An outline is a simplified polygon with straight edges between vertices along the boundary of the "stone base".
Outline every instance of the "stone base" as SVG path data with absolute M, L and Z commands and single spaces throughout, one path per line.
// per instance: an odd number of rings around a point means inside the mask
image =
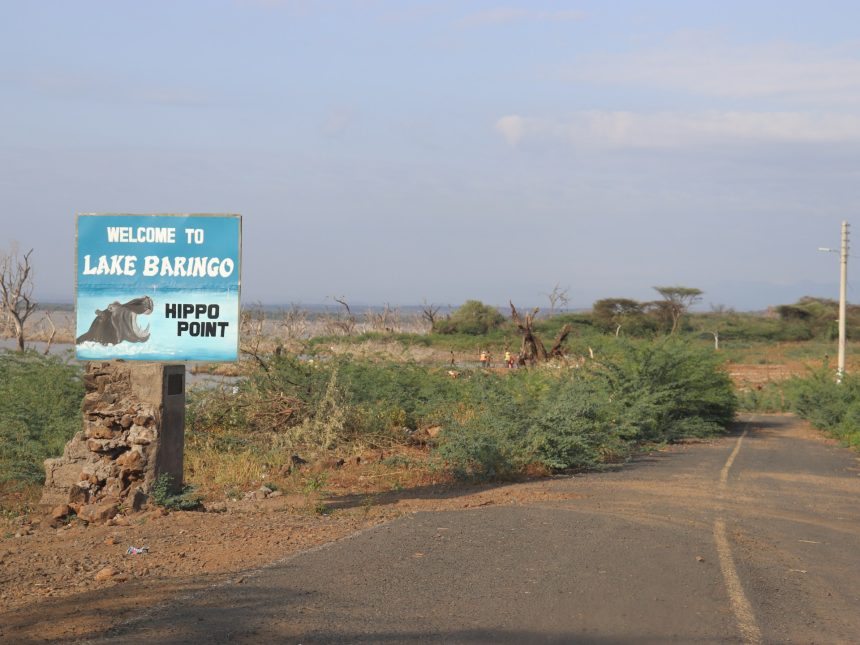
M 178 478 L 177 474 L 176 435 L 166 442 L 161 441 L 164 410 L 164 364 L 134 364 L 119 362 L 93 362 L 88 364 L 84 377 L 86 392 L 82 408 L 83 427 L 65 447 L 63 457 L 45 460 L 46 480 L 40 504 L 46 508 L 67 504 L 80 516 L 91 521 L 98 521 L 112 516 L 118 508 L 130 510 L 140 506 L 142 495 L 148 494 L 157 477 L 164 471 L 173 475 L 174 487 L 181 487 L 182 447 L 181 424 L 179 437 Z M 161 443 L 175 446 L 171 451 L 162 450 Z M 184 410 L 184 391 L 181 402 Z

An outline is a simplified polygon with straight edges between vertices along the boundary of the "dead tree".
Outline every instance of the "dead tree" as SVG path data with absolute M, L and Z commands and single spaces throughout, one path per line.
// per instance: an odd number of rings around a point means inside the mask
M 329 321 L 330 325 L 335 329 L 340 331 L 343 335 L 350 336 L 354 333 L 356 325 L 356 318 L 353 314 L 343 295 L 339 298 L 333 297 L 333 300 L 344 307 L 347 316 L 344 318 L 339 317 L 333 320 Z
M 564 356 L 562 346 L 572 330 L 572 326 L 568 324 L 564 325 L 557 335 L 549 352 L 540 338 L 534 330 L 534 322 L 540 308 L 535 308 L 523 318 L 520 315 L 513 303 L 509 301 L 513 320 L 522 336 L 522 343 L 517 362 L 521 366 L 538 362 L 545 362 L 553 358 L 560 358 Z
M 17 343 L 18 350 L 23 352 L 25 345 L 25 333 L 24 326 L 27 320 L 37 307 L 37 303 L 32 301 L 33 281 L 32 269 L 29 258 L 33 252 L 33 248 L 21 257 L 13 244 L 12 250 L 0 257 L 0 308 L 12 322 Z
M 342 296 L 339 298 L 331 297 L 334 301 L 343 307 L 346 312 L 345 318 L 339 315 L 333 316 L 326 316 L 324 319 L 325 329 L 328 334 L 340 334 L 344 336 L 351 336 L 355 330 L 356 319 L 345 298 Z
M 544 362 L 549 358 L 545 347 L 542 341 L 534 332 L 534 320 L 540 309 L 536 307 L 528 314 L 523 319 L 511 301 L 509 301 L 513 320 L 522 336 L 521 348 L 518 357 L 518 364 L 523 365 L 532 364 L 538 361 Z
M 434 330 L 440 306 L 431 303 L 427 305 L 426 300 L 422 306 L 421 317 L 422 320 L 429 324 L 431 333 Z
M 49 352 L 57 332 L 56 326 L 51 318 L 51 312 L 45 312 L 45 320 L 50 324 L 51 330 L 46 346 L 44 350 L 44 355 L 47 356 Z
M 240 352 L 252 358 L 263 370 L 268 372 L 268 365 L 262 355 L 262 345 L 264 340 L 265 312 L 260 302 L 254 307 L 243 309 L 240 315 Z
M 284 335 L 287 340 L 300 340 L 306 335 L 308 328 L 308 312 L 295 304 L 291 304 L 288 310 L 281 310 L 281 327 Z
M 563 358 L 564 355 L 562 347 L 564 342 L 572 331 L 572 326 L 568 323 L 561 328 L 558 333 L 549 352 L 549 358 Z
M 552 291 L 547 295 L 550 302 L 550 316 L 554 315 L 557 307 L 559 304 L 563 307 L 567 306 L 569 302 L 569 287 L 562 288 L 559 283 L 556 283 Z
M 372 331 L 392 333 L 400 329 L 400 313 L 398 309 L 392 309 L 387 302 L 382 311 L 376 312 L 369 308 L 365 315 L 366 324 Z

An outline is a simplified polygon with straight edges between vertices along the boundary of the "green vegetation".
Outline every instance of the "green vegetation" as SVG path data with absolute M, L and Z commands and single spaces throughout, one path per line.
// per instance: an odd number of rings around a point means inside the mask
M 678 288 L 682 293 L 667 292 L 662 301 L 642 302 L 624 298 L 609 298 L 596 301 L 590 315 L 592 324 L 603 333 L 611 333 L 629 337 L 652 337 L 656 334 L 669 334 L 674 324 L 678 331 L 704 337 L 717 333 L 722 340 L 774 342 L 787 341 L 806 341 L 816 339 L 834 340 L 837 330 L 838 302 L 827 299 L 804 297 L 794 304 L 777 306 L 767 313 L 740 313 L 722 308 L 706 313 L 686 313 L 685 297 L 697 298 L 698 290 Z M 860 306 L 848 306 L 847 319 L 848 338 L 860 338 Z
M 157 505 L 172 510 L 182 510 L 186 511 L 199 509 L 202 505 L 203 500 L 202 497 L 196 494 L 194 487 L 188 486 L 184 486 L 180 492 L 176 493 L 173 478 L 169 473 L 163 473 L 157 477 L 150 492 L 150 500 Z
M 437 441 L 438 455 L 460 476 L 483 479 L 512 476 L 535 464 L 549 470 L 593 467 L 627 457 L 638 445 L 721 432 L 734 416 L 735 401 L 730 381 L 718 365 L 714 353 L 671 338 L 658 342 L 615 342 L 613 352 L 583 368 L 558 364 L 497 373 L 468 369 L 453 379 L 443 370 L 411 363 L 373 362 L 343 358 L 302 362 L 282 355 L 275 356 L 252 372 L 233 397 L 198 391 L 191 396 L 188 423 L 191 434 L 225 437 L 261 432 L 286 455 L 295 450 L 308 454 L 386 447 L 407 442 L 413 431 L 432 426 L 445 428 Z M 245 442 L 222 441 L 223 450 L 247 451 Z
M 457 400 L 457 383 L 442 370 L 410 363 L 360 361 L 349 357 L 333 358 L 324 357 L 305 361 L 284 354 L 273 356 L 262 366 L 255 368 L 241 384 L 236 395 L 227 397 L 213 390 L 191 390 L 186 426 L 193 432 L 203 432 L 216 428 L 239 432 L 282 432 L 295 445 L 312 445 L 323 449 L 354 442 L 373 447 L 389 445 L 396 432 L 422 424 L 438 422 Z
M 46 357 L 33 352 L 19 352 L 0 351 L 0 487 L 7 490 L 26 485 L 41 484 L 44 478 L 43 460 L 62 453 L 64 445 L 81 426 L 80 408 L 84 390 L 79 367 L 56 357 Z
M 775 413 L 786 412 L 790 410 L 790 402 L 786 398 L 782 382 L 772 382 L 765 385 L 748 389 L 738 393 L 738 409 L 747 412 Z
M 434 333 L 447 334 L 464 334 L 474 336 L 485 335 L 491 331 L 498 328 L 505 322 L 505 318 L 496 308 L 475 300 L 469 300 L 458 308 L 449 316 L 436 322 L 433 327 Z
M 783 390 L 792 410 L 809 421 L 816 427 L 827 432 L 847 445 L 856 448 L 860 448 L 860 378 L 856 375 L 845 375 L 842 383 L 837 383 L 831 370 L 822 368 L 811 373 L 808 377 L 790 379 L 784 383 Z
M 805 347 L 836 339 L 838 303 L 828 299 L 805 297 L 793 304 L 776 306 L 766 312 L 737 312 L 719 306 L 710 312 L 688 312 L 687 307 L 700 296 L 699 290 L 685 287 L 660 287 L 663 300 L 641 302 L 627 298 L 607 298 L 596 301 L 591 310 L 536 318 L 535 329 L 546 342 L 553 338 L 564 324 L 572 324 L 573 331 L 567 342 L 568 353 L 580 353 L 604 344 L 614 337 L 633 339 L 656 339 L 673 333 L 689 340 L 714 345 L 714 334 L 729 351 L 748 348 L 752 345 L 788 342 L 808 343 Z M 347 336 L 322 336 L 311 339 L 308 344 L 309 352 L 315 353 L 334 343 L 349 346 L 373 341 L 396 342 L 405 348 L 424 347 L 447 351 L 476 353 L 483 348 L 498 352 L 506 347 L 517 348 L 521 338 L 515 326 L 496 309 L 475 301 L 468 301 L 447 318 L 438 318 L 430 334 L 372 332 Z M 860 339 L 860 306 L 848 305 L 847 336 Z M 801 348 L 799 352 L 820 358 L 820 353 L 811 353 Z
M 702 436 L 721 432 L 733 419 L 736 404 L 730 380 L 718 367 L 712 354 L 685 343 L 667 340 L 657 343 L 621 343 L 610 357 L 581 368 L 538 369 L 510 379 L 483 379 L 480 402 L 466 418 L 453 420 L 439 451 L 460 474 L 479 479 L 513 475 L 535 462 L 548 469 L 593 468 L 625 458 L 640 444 L 671 441 L 690 436 Z
M 518 350 L 522 337 L 517 327 L 494 308 L 472 300 L 438 321 L 430 334 L 376 332 L 314 338 L 302 343 L 299 356 L 283 350 L 253 353 L 254 361 L 243 362 L 236 389 L 191 388 L 188 398 L 185 461 L 188 482 L 239 492 L 251 482 L 281 480 L 288 489 L 306 493 L 315 480 L 293 464 L 293 454 L 318 463 L 382 453 L 380 468 L 420 469 L 474 479 L 510 478 L 529 473 L 598 468 L 627 458 L 642 446 L 719 433 L 730 423 L 736 410 L 795 411 L 850 445 L 860 446 L 860 381 L 850 376 L 837 386 L 829 369 L 785 381 L 785 363 L 816 363 L 832 351 L 836 302 L 808 297 L 765 314 L 738 313 L 720 308 L 702 314 L 686 311 L 700 292 L 684 287 L 660 287 L 663 300 L 642 303 L 621 297 L 598 300 L 591 311 L 536 318 L 531 331 L 550 344 L 566 324 L 573 328 L 563 345 L 567 358 L 516 370 L 470 369 L 482 348 L 490 351 L 498 366 L 504 349 Z M 66 441 L 80 428 L 81 370 L 71 362 L 30 353 L 1 352 L 0 357 L 0 493 L 29 490 L 43 481 L 43 459 L 60 454 Z M 191 490 L 171 495 L 170 483 L 160 480 L 154 493 L 157 503 L 173 508 L 194 508 L 200 500 Z M 723 364 L 744 363 L 757 369 L 736 394 Z M 848 335 L 860 333 L 860 307 L 849 307 Z M 415 445 L 431 447 L 423 456 Z M 457 354 L 454 370 L 448 363 Z
M 284 355 L 265 358 L 231 398 L 215 393 L 197 393 L 190 406 L 191 440 L 210 449 L 223 446 L 235 458 L 236 470 L 249 469 L 255 453 L 264 453 L 268 469 L 289 469 L 285 456 L 296 450 L 314 456 L 390 447 L 407 441 L 411 433 L 433 425 L 445 429 L 431 443 L 445 468 L 461 476 L 481 479 L 517 476 L 523 472 L 594 468 L 627 457 L 641 445 L 718 432 L 729 424 L 736 408 L 776 411 L 792 409 L 792 400 L 781 386 L 770 382 L 734 393 L 730 379 L 721 366 L 726 360 L 765 366 L 787 360 L 810 362 L 828 354 L 835 310 L 834 302 L 811 298 L 761 314 L 740 314 L 720 307 L 704 314 L 687 311 L 702 293 L 689 287 L 658 287 L 662 300 L 642 303 L 621 297 L 598 301 L 591 312 L 571 313 L 536 319 L 533 331 L 549 341 L 568 323 L 573 329 L 563 346 L 571 361 L 500 373 L 464 368 L 459 357 L 456 378 L 449 376 L 445 356 L 449 351 L 477 355 L 479 349 L 488 349 L 497 357 L 506 348 L 518 349 L 521 337 L 516 327 L 493 308 L 474 300 L 466 303 L 446 319 L 437 320 L 431 334 L 375 333 L 312 339 L 305 347 L 306 362 Z M 372 347 L 374 342 L 402 347 L 434 350 L 421 363 L 384 354 L 350 358 L 350 345 Z M 332 344 L 344 349 L 347 355 L 331 355 Z

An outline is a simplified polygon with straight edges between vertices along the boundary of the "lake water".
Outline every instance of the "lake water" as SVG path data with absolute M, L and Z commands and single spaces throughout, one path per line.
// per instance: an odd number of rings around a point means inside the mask
M 186 381 L 189 386 L 202 385 L 215 387 L 220 386 L 231 386 L 241 380 L 243 377 L 224 376 L 201 373 L 195 374 L 191 371 L 190 366 L 186 363 Z M 73 362 L 79 362 L 74 359 L 74 346 L 70 343 L 55 343 L 50 346 L 49 354 L 69 359 Z M 39 341 L 26 341 L 26 349 L 32 349 L 40 353 L 44 353 L 48 343 Z M 0 349 L 17 349 L 17 344 L 15 338 L 0 338 Z

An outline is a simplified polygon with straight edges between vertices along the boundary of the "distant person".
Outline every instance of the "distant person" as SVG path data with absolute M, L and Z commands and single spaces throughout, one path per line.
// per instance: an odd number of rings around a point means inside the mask
M 451 367 L 454 367 L 455 365 L 455 357 L 453 349 L 450 353 L 450 363 Z
M 512 353 L 508 350 L 506 350 L 505 353 L 504 357 L 506 368 L 513 368 L 513 358 Z
M 489 363 L 489 353 L 485 350 L 481 350 L 479 356 L 479 360 L 482 368 L 488 367 Z

